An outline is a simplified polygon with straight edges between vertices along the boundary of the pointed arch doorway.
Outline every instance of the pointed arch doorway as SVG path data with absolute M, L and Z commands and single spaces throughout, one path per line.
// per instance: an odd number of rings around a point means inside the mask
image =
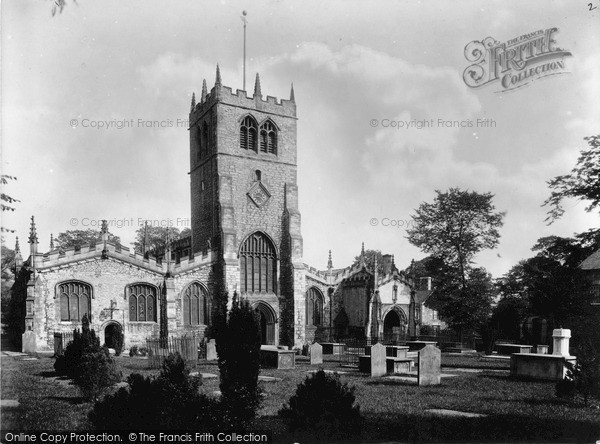
M 263 301 L 259 301 L 252 306 L 259 315 L 260 324 L 261 340 L 261 345 L 276 345 L 276 325 L 277 321 L 275 313 L 271 306 Z
M 395 307 L 386 314 L 384 318 L 383 328 L 384 340 L 391 341 L 398 341 L 403 340 L 406 335 L 406 329 L 407 325 L 406 316 L 401 308 Z

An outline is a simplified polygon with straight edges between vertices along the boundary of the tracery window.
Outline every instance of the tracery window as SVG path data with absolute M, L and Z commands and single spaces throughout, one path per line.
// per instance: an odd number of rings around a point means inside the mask
M 185 289 L 183 296 L 183 317 L 184 325 L 189 326 L 206 325 L 210 325 L 210 305 L 207 292 L 203 286 L 198 283 L 194 282 Z
M 135 284 L 128 287 L 129 309 L 129 320 L 133 322 L 139 321 L 140 322 L 157 322 L 157 288 L 148 284 Z
M 91 301 L 92 289 L 91 285 L 82 282 L 72 281 L 59 284 L 58 289 L 60 297 L 60 301 L 61 321 L 73 321 L 80 322 L 84 315 L 90 315 L 91 311 Z
M 268 237 L 264 233 L 257 232 L 248 237 L 242 246 L 240 252 L 240 263 L 241 285 L 242 292 L 276 292 L 277 269 L 276 254 L 274 246 Z
M 257 152 L 257 144 L 258 126 L 255 119 L 250 116 L 246 116 L 243 120 L 240 126 L 240 146 L 242 149 L 251 150 Z
M 260 132 L 260 151 L 264 153 L 277 154 L 277 131 L 275 126 L 271 120 L 267 120 L 261 125 Z

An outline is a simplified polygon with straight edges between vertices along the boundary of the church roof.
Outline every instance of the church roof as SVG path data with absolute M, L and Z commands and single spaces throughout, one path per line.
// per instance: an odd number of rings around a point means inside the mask
M 584 270 L 599 270 L 600 268 L 600 250 L 598 250 L 595 252 L 587 258 L 581 263 L 580 268 Z

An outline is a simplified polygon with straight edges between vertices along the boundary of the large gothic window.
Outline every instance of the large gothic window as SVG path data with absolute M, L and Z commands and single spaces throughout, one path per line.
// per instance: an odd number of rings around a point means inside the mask
M 129 320 L 133 322 L 138 321 L 157 322 L 157 290 L 154 286 L 146 284 L 136 284 L 128 287 L 129 309 Z
M 60 297 L 60 301 L 61 321 L 74 321 L 79 322 L 84 315 L 90 315 L 91 311 L 91 301 L 92 289 L 91 285 L 81 282 L 73 281 L 59 284 L 58 289 Z
M 240 148 L 248 150 L 252 150 L 256 152 L 258 151 L 257 146 L 258 126 L 255 119 L 250 116 L 246 116 L 243 120 L 240 127 Z
M 195 282 L 187 287 L 183 295 L 183 321 L 185 326 L 210 325 L 210 316 L 211 308 L 207 292 L 204 287 Z
M 258 232 L 248 237 L 242 246 L 240 252 L 240 264 L 241 286 L 242 292 L 250 293 L 252 292 L 257 293 L 276 292 L 277 266 L 275 249 L 272 243 L 265 234 Z
M 321 326 L 323 322 L 323 296 L 319 290 L 312 286 L 308 291 L 306 295 L 306 321 L 307 325 Z
M 277 131 L 275 126 L 272 121 L 268 120 L 261 125 L 260 132 L 260 148 L 261 152 L 273 154 L 277 155 Z

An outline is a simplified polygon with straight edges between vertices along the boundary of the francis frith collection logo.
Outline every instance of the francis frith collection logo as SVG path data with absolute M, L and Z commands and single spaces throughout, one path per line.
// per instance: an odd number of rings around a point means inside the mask
M 525 34 L 502 43 L 498 42 L 493 37 L 488 37 L 480 41 L 473 41 L 465 46 L 465 56 L 468 61 L 474 63 L 465 69 L 463 76 L 465 83 L 472 88 L 476 88 L 493 83 L 498 82 L 502 88 L 499 92 L 517 89 L 541 78 L 566 73 L 564 58 L 572 54 L 568 51 L 558 47 L 554 38 L 559 28 L 548 28 Z

